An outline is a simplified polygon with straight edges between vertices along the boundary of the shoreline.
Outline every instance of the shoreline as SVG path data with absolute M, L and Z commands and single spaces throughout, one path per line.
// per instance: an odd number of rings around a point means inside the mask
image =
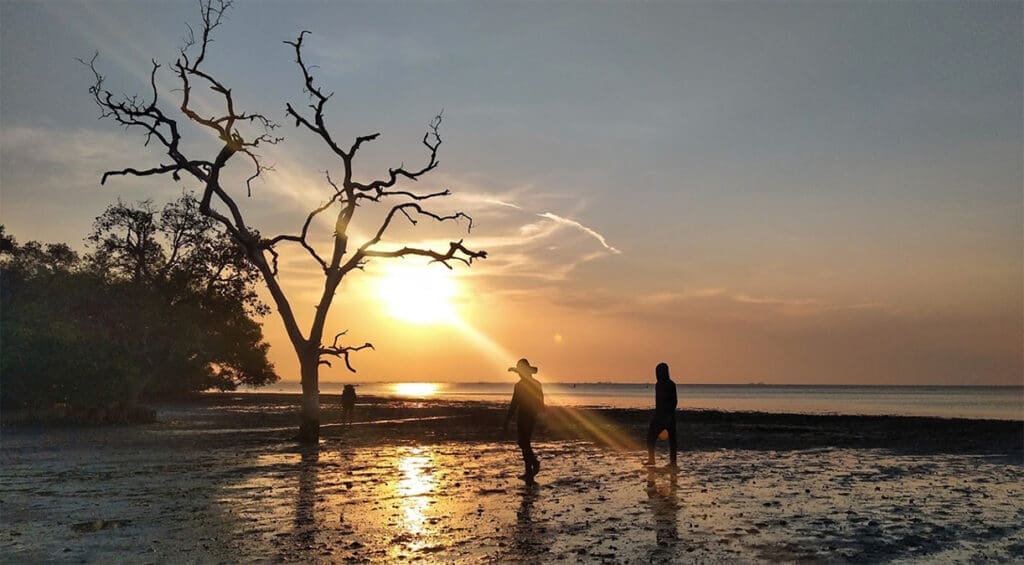
M 893 415 L 972 419 L 1024 420 L 1024 386 L 958 387 L 926 386 L 736 385 L 677 385 L 681 410 L 738 411 L 835 415 Z M 649 383 L 586 384 L 544 383 L 548 405 L 581 407 L 650 408 L 654 393 Z M 358 386 L 357 393 L 362 396 L 400 397 L 410 395 L 453 400 L 507 401 L 512 391 L 511 383 L 365 383 Z M 249 391 L 230 391 L 242 394 L 276 393 L 285 394 L 302 394 L 296 383 L 285 383 Z M 340 384 L 321 383 L 321 393 L 331 393 L 342 390 Z M 427 395 L 415 393 L 413 389 L 430 391 Z
M 657 443 L 658 468 L 643 467 L 648 410 L 550 408 L 534 440 L 543 467 L 536 486 L 527 488 L 515 477 L 523 470 L 514 432 L 500 433 L 506 407 L 500 403 L 360 398 L 353 425 L 340 425 L 336 395 L 323 395 L 322 439 L 318 447 L 297 445 L 298 397 L 227 393 L 195 401 L 157 405 L 159 422 L 144 425 L 6 426 L 0 451 L 0 509 L 6 525 L 0 533 L 0 553 L 18 562 L 119 562 L 132 555 L 153 562 L 311 562 L 435 560 L 467 562 L 611 561 L 624 563 L 719 562 L 877 562 L 895 559 L 953 561 L 1024 560 L 1022 423 L 924 418 L 792 415 L 682 411 L 677 422 L 681 448 L 678 471 L 667 470 L 666 441 Z
M 814 412 L 780 412 L 749 410 L 705 409 L 677 408 L 678 413 L 737 415 L 755 415 L 818 418 L 898 418 L 945 421 L 958 420 L 973 422 L 1006 422 L 1024 425 L 1024 416 L 1017 419 L 983 418 L 952 416 L 922 416 L 910 414 L 882 414 L 835 412 L 824 413 Z M 442 394 L 429 397 L 414 397 L 395 394 L 391 395 L 364 394 L 359 396 L 357 404 L 387 404 L 385 403 L 476 405 L 492 407 L 507 407 L 511 392 L 511 386 L 507 396 L 492 400 L 455 398 Z M 299 404 L 300 393 L 260 391 L 205 391 L 187 399 L 153 404 L 157 408 L 162 405 L 167 406 L 212 401 L 216 403 L 227 397 L 251 397 L 282 402 L 293 400 L 295 405 Z M 650 412 L 653 408 L 653 399 L 650 407 L 617 407 L 600 404 L 558 405 L 548 405 L 546 409 L 592 410 L 634 412 Z M 321 406 L 340 405 L 340 393 L 322 393 L 320 394 Z M 994 386 L 986 388 L 1024 388 L 1019 386 Z M 943 387 L 947 388 L 980 388 L 978 387 Z M 802 385 L 767 385 L 772 386 L 804 386 Z M 711 386 L 734 386 L 732 385 L 707 385 Z
M 840 415 L 699 410 L 677 411 L 677 434 L 680 451 L 735 449 L 766 451 L 789 451 L 827 448 L 886 449 L 909 454 L 968 454 L 997 456 L 1024 463 L 1024 421 L 924 417 L 914 416 Z M 350 445 L 377 445 L 397 442 L 431 444 L 453 441 L 475 443 L 506 442 L 513 436 L 500 433 L 507 405 L 500 402 L 435 398 L 413 399 L 361 396 L 356 405 L 353 425 L 341 424 L 340 395 L 326 394 L 321 395 L 321 436 L 326 440 L 341 440 Z M 157 423 L 126 426 L 152 432 L 204 433 L 211 436 L 236 434 L 288 442 L 297 428 L 299 396 L 285 393 L 208 393 L 186 401 L 156 404 Z M 642 450 L 651 413 L 650 409 L 548 406 L 535 438 L 539 441 L 589 441 L 607 448 L 623 451 Z M 73 425 L 54 423 L 5 424 L 4 434 L 18 435 L 42 428 L 103 429 L 112 425 Z

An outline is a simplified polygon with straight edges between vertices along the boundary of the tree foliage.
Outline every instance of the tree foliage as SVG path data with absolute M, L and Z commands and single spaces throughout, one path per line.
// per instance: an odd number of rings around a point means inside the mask
M 262 385 L 277 381 L 257 317 L 268 311 L 254 293 L 255 272 L 233 246 L 222 244 L 224 234 L 199 212 L 195 198 L 187 194 L 157 211 L 150 200 L 131 205 L 119 201 L 99 215 L 87 240 L 91 251 L 83 258 L 65 244 L 18 243 L 11 237 L 2 235 L 0 282 L 3 322 L 0 326 L 0 370 L 3 376 L 2 407 L 46 412 L 58 406 L 81 418 L 126 420 L 138 416 L 140 400 L 169 398 L 212 388 L 231 390 L 240 385 Z

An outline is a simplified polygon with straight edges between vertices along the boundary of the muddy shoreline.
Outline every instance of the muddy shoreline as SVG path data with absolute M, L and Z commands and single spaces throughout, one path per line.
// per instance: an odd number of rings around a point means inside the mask
M 664 442 L 658 447 L 659 468 L 644 468 L 642 439 L 649 413 L 641 410 L 550 410 L 535 445 L 543 466 L 536 487 L 527 487 L 515 477 L 522 471 L 513 435 L 499 432 L 505 407 L 486 403 L 361 398 L 353 426 L 339 425 L 336 397 L 324 396 L 323 441 L 313 450 L 288 439 L 295 433 L 297 397 L 290 395 L 206 394 L 199 401 L 158 406 L 158 423 L 134 426 L 6 426 L 0 444 L 0 562 L 151 563 L 316 562 L 656 562 L 747 562 L 1024 561 L 1024 465 L 1020 464 L 1021 422 L 907 418 L 683 412 L 678 420 L 682 449 L 678 471 L 668 470 Z
M 827 448 L 886 449 L 918 454 L 951 453 L 1005 456 L 1017 462 L 1024 461 L 1024 421 L 990 420 L 896 416 L 823 415 L 681 410 L 677 416 L 679 447 L 688 450 L 738 449 L 757 450 L 783 450 Z M 350 441 L 374 443 L 385 439 L 419 441 L 493 441 L 503 439 L 499 431 L 507 407 L 503 404 L 477 401 L 443 400 L 406 400 L 382 397 L 361 397 L 355 411 L 354 426 L 342 426 L 339 395 L 321 395 L 323 437 L 347 437 Z M 190 402 L 157 406 L 159 425 L 219 428 L 285 428 L 297 425 L 297 395 L 252 393 L 203 394 Z M 548 407 L 537 437 L 539 441 L 588 440 L 610 447 L 633 447 L 644 438 L 651 411 L 641 409 Z M 190 417 L 197 409 L 203 417 L 190 422 Z M 291 437 L 286 429 L 280 437 Z

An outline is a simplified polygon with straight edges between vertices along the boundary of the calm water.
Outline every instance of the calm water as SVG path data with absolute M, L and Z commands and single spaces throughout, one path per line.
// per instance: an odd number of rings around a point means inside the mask
M 714 409 L 718 410 L 830 414 L 906 415 L 1024 420 L 1024 387 L 864 386 L 746 385 L 702 385 L 680 384 L 678 388 L 679 404 L 681 409 Z M 645 408 L 653 406 L 654 384 L 574 384 L 544 383 L 546 402 L 551 405 Z M 357 392 L 362 395 L 504 402 L 510 397 L 513 385 L 511 381 L 507 383 L 366 383 L 357 385 Z M 256 391 L 300 393 L 299 383 L 284 382 Z M 341 394 L 341 383 L 321 382 L 321 393 Z

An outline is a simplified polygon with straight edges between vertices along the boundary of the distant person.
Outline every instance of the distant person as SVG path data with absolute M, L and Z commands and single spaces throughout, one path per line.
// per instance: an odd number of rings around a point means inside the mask
M 677 395 L 675 383 L 670 379 L 668 364 L 661 363 L 656 366 L 655 405 L 655 411 L 651 421 L 647 437 L 648 456 L 647 465 L 654 465 L 654 446 L 661 432 L 667 432 L 670 448 L 671 465 L 676 467 L 677 461 L 676 421 Z
M 342 413 L 342 422 L 345 423 L 351 424 L 353 420 L 353 415 L 355 403 L 357 397 L 354 386 L 350 384 L 345 384 L 343 390 L 341 397 Z
M 520 379 L 516 384 L 507 415 L 504 422 L 503 431 L 507 430 L 514 413 L 517 415 L 517 442 L 522 451 L 526 473 L 519 477 L 528 484 L 532 484 L 540 469 L 540 463 L 531 446 L 532 437 L 539 414 L 544 410 L 544 403 L 542 386 L 533 376 L 538 370 L 524 358 L 518 361 L 516 367 L 508 368 L 510 372 L 518 373 Z

